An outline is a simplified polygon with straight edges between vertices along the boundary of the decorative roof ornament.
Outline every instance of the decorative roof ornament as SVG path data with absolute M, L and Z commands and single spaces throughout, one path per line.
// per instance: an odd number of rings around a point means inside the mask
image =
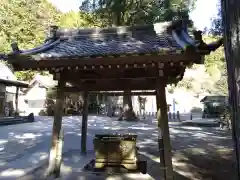
M 49 35 L 49 39 L 57 39 L 58 37 L 57 33 L 59 28 L 59 27 L 55 25 L 51 25 L 53 26 L 50 26 L 49 32 L 48 37 Z
M 221 38 L 217 41 L 209 44 L 206 44 L 203 40 L 202 35 L 202 31 L 194 31 L 193 34 L 196 46 L 199 50 L 199 51 L 205 55 L 207 55 L 211 53 L 211 51 L 215 51 L 217 49 L 222 45 L 223 45 L 223 38 Z
M 193 34 L 196 46 L 199 47 L 203 45 L 204 44 L 205 46 L 205 44 L 202 38 L 202 31 L 193 31 Z
M 20 53 L 21 51 L 18 46 L 17 42 L 13 42 L 12 44 L 11 42 L 11 46 L 13 53 Z

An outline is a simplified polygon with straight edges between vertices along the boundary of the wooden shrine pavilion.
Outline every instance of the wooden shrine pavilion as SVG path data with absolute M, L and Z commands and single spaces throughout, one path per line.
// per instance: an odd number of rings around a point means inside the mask
M 165 88 L 167 84 L 176 83 L 182 79 L 185 71 L 185 68 L 193 63 L 200 64 L 204 62 L 204 56 L 215 50 L 222 45 L 222 39 L 211 44 L 207 44 L 203 42 L 201 32 L 195 31 L 191 37 L 188 33 L 188 21 L 181 20 L 173 22 L 159 23 L 152 25 L 144 25 L 128 27 L 95 28 L 67 30 L 60 29 L 56 26 L 52 26 L 48 37 L 42 45 L 33 49 L 27 50 L 20 50 L 15 42 L 12 45 L 13 52 L 4 56 L 4 59 L 10 63 L 16 71 L 34 70 L 41 71 L 49 71 L 58 82 L 57 100 L 53 126 L 52 145 L 50 156 L 52 162 L 57 159 L 58 145 L 61 129 L 64 92 L 79 91 L 84 91 L 84 110 L 82 124 L 82 139 L 81 143 L 82 153 L 86 152 L 87 116 L 87 103 L 88 93 L 92 91 L 112 91 L 153 90 L 156 94 L 158 113 L 159 141 L 162 139 L 164 154 L 161 158 L 161 163 L 163 157 L 164 161 L 166 179 L 172 179 L 173 173 L 171 157 L 171 149 L 168 122 L 166 97 L 165 96 Z M 70 87 L 65 86 L 67 82 L 73 85 Z

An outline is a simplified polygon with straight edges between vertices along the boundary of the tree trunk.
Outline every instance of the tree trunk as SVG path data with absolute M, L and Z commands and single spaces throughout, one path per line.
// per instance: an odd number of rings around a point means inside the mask
M 227 65 L 228 76 L 229 96 L 229 103 L 231 107 L 232 113 L 232 135 L 235 146 L 236 157 L 237 165 L 237 175 L 236 179 L 240 179 L 240 164 L 239 166 L 240 159 L 239 154 L 240 156 L 240 143 L 239 139 L 240 133 L 240 111 L 239 107 L 240 103 L 240 63 L 239 59 L 240 55 L 240 0 L 222 0 L 222 13 L 223 17 L 224 41 L 225 54 Z
M 128 91 L 124 91 L 123 102 L 123 110 L 122 114 L 119 119 L 120 120 L 133 121 L 138 120 L 138 119 L 134 111 L 133 110 L 131 95 L 131 91 L 130 90 Z

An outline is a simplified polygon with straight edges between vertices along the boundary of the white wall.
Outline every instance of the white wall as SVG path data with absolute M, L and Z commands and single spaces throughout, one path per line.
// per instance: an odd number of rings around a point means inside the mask
M 23 103 L 19 107 L 23 106 L 26 111 L 27 114 L 32 113 L 34 113 L 34 115 L 39 115 L 39 113 L 43 108 L 44 110 L 44 107 L 39 105 L 37 108 L 29 108 L 28 104 L 27 104 L 22 101 L 26 100 L 30 100 L 28 101 L 35 100 L 46 100 L 47 91 L 46 88 L 41 87 L 40 88 L 38 83 L 36 83 L 25 95 L 20 97 L 21 99 L 21 103 Z
M 11 86 L 7 86 L 3 85 L 0 84 L 0 92 L 4 92 L 8 93 L 6 95 L 5 101 L 7 102 L 12 101 L 13 103 L 13 107 L 16 108 L 15 105 L 15 101 L 16 87 Z M 9 69 L 6 65 L 2 64 L 0 64 L 1 68 L 0 66 L 1 71 L 0 76 L 2 79 L 11 80 L 17 80 L 16 76 L 14 74 L 11 69 Z
M 14 74 L 11 69 L 9 69 L 6 65 L 0 64 L 1 68 L 1 70 L 0 77 L 4 79 L 13 80 L 17 80 L 16 76 Z
M 1 71 L 0 76 L 2 79 L 11 80 L 17 80 L 16 76 L 14 74 L 11 69 L 9 69 L 6 65 L 0 64 L 1 68 Z M 16 87 L 12 87 L 8 86 L 6 87 L 6 91 L 10 93 L 14 93 L 15 95 L 16 91 Z

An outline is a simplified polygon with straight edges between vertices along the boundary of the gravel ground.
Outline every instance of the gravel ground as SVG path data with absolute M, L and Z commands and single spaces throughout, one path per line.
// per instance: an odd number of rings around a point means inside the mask
M 231 132 L 221 130 L 215 127 L 199 127 L 179 126 L 178 124 L 170 123 L 170 130 L 173 154 L 173 160 L 175 175 L 175 180 L 224 180 L 228 179 L 232 180 L 236 180 L 235 173 L 234 154 L 232 148 Z M 134 132 L 138 134 L 138 140 L 137 144 L 140 148 L 141 158 L 143 160 L 147 160 L 148 166 L 148 172 L 154 179 L 159 180 L 161 179 L 159 164 L 159 156 L 157 144 L 157 130 L 153 127 L 156 127 L 156 122 L 147 120 L 138 124 L 134 123 L 116 122 L 109 123 L 109 120 L 101 120 L 101 127 L 94 122 L 96 121 L 91 122 L 92 125 L 89 125 L 88 133 L 92 135 L 99 133 L 110 133 L 118 131 L 119 133 Z M 35 173 L 27 177 L 24 177 L 24 180 L 39 179 L 41 173 L 42 175 L 42 170 L 38 169 Z M 80 125 L 80 122 L 76 123 Z

